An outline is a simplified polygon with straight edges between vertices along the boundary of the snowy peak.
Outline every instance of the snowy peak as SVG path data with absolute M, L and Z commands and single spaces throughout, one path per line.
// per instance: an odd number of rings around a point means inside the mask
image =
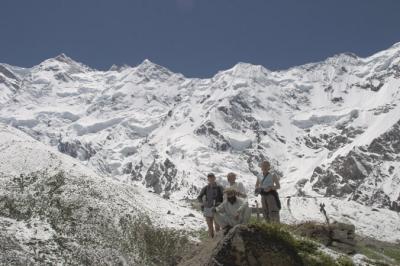
M 143 76 L 148 80 L 155 80 L 164 81 L 174 77 L 182 78 L 183 76 L 184 75 L 175 73 L 164 67 L 155 63 L 154 63 L 147 59 L 145 59 L 142 63 L 137 66 L 133 68 L 134 73 L 138 75 L 139 76 Z
M 44 70 L 45 71 L 58 72 L 62 72 L 66 73 L 71 74 L 86 72 L 91 71 L 91 69 L 81 63 L 75 61 L 71 58 L 67 56 L 63 53 L 61 53 L 61 54 L 53 58 L 48 59 L 44 61 L 34 68 L 39 70 L 40 71 Z
M 71 58 L 66 55 L 67 54 L 62 53 L 52 58 L 50 58 L 42 62 L 40 65 L 45 64 L 58 63 L 64 65 L 72 65 L 81 64 L 75 61 Z
M 239 63 L 234 66 L 233 69 L 237 72 L 245 74 L 254 75 L 266 75 L 271 72 L 271 71 L 267 69 L 261 65 L 255 65 L 248 63 L 239 62 Z
M 58 61 L 70 64 L 74 62 L 75 62 L 75 61 L 63 53 L 62 53 L 58 55 L 53 59 Z
M 134 68 L 137 70 L 141 72 L 170 72 L 169 70 L 164 67 L 161 66 L 155 63 L 154 63 L 147 59 L 144 60 L 144 61 Z
M 343 53 L 335 55 L 325 60 L 325 63 L 330 64 L 335 66 L 352 65 L 357 65 L 361 63 L 361 58 L 359 58 L 356 54 L 349 52 L 345 53 Z
M 218 72 L 211 80 L 216 84 L 212 87 L 221 88 L 225 90 L 231 89 L 235 91 L 240 88 L 246 88 L 253 87 L 257 84 L 262 84 L 266 85 L 270 82 L 269 78 L 273 77 L 269 74 L 274 72 L 272 72 L 260 65 L 256 65 L 245 63 L 240 62 L 231 68 L 230 69 Z
M 138 66 L 140 66 L 144 68 L 160 67 L 161 67 L 161 66 L 153 62 L 148 59 L 144 59 Z
M 252 78 L 259 76 L 261 76 L 268 75 L 271 71 L 267 69 L 261 65 L 254 65 L 249 63 L 239 62 L 234 66 L 230 69 L 223 71 L 223 73 L 231 75 L 234 77 L 240 77 L 244 76 Z

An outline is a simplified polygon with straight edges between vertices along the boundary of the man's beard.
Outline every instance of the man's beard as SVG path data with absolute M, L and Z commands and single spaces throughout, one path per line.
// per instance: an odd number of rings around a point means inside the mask
M 229 203 L 234 204 L 235 203 L 237 199 L 236 200 L 236 196 L 232 196 L 234 197 L 229 197 L 227 198 L 228 202 L 231 202 Z

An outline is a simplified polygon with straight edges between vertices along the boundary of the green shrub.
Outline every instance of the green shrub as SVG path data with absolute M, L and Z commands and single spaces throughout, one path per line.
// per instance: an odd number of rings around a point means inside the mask
M 354 264 L 352 260 L 347 256 L 342 256 L 338 258 L 337 261 L 338 265 L 343 266 L 353 266 Z
M 306 238 L 302 237 L 295 237 L 289 230 L 288 226 L 280 224 L 274 224 L 252 220 L 250 223 L 251 226 L 255 226 L 259 228 L 264 232 L 265 236 L 274 241 L 278 241 L 288 247 L 292 247 L 297 253 L 301 258 L 304 264 L 308 266 L 352 266 L 355 264 L 347 257 L 341 257 L 337 260 L 319 250 L 319 244 Z
M 362 243 L 358 245 L 358 252 L 369 258 L 366 262 L 372 265 L 377 266 L 381 266 L 400 265 L 400 249 L 395 247 L 384 246 L 366 245 Z
M 384 248 L 382 253 L 386 256 L 391 258 L 397 262 L 400 266 L 400 248 L 399 246 L 397 247 L 388 247 Z
M 128 216 L 120 219 L 120 224 L 127 238 L 124 244 L 126 249 L 131 249 L 134 244 L 137 247 L 141 258 L 147 265 L 176 265 L 182 258 L 182 254 L 192 246 L 188 236 L 188 233 L 184 231 L 170 228 L 157 227 L 152 224 L 150 219 L 146 216 L 133 218 Z

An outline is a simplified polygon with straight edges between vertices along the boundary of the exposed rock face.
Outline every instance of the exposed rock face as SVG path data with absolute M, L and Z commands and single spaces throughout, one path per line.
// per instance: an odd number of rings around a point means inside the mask
M 380 106 L 376 108 L 371 109 L 371 111 L 374 111 L 374 115 L 379 115 L 384 114 L 389 112 L 397 106 L 398 105 L 393 103 L 391 104 L 386 104 L 382 106 Z
M 325 148 L 331 151 L 334 151 L 352 142 L 354 138 L 363 133 L 363 130 L 359 128 L 355 128 L 351 127 L 341 127 L 337 129 L 341 130 L 336 133 L 323 134 L 316 136 L 308 134 L 308 135 L 304 137 L 304 142 L 307 147 L 313 149 L 318 149 Z
M 400 183 L 400 178 L 394 170 L 395 168 L 392 164 L 400 163 L 400 121 L 398 121 L 391 129 L 372 141 L 370 145 L 363 146 L 352 150 L 345 156 L 339 156 L 335 158 L 330 165 L 324 168 L 320 167 L 315 168 L 310 182 L 315 181 L 313 185 L 313 189 L 318 192 L 327 196 L 344 197 L 349 197 L 364 204 L 384 207 L 390 209 L 396 209 L 399 204 L 398 199 L 391 199 L 380 186 L 386 178 L 391 177 L 394 183 Z
M 311 180 L 312 182 L 318 175 L 318 180 L 314 183 L 313 188 L 314 190 L 329 196 L 343 197 L 352 192 L 362 183 L 364 179 L 371 171 L 370 165 L 366 163 L 362 164 L 363 160 L 357 151 L 351 151 L 346 157 L 339 157 L 331 164 L 331 168 L 325 171 L 318 167 L 314 170 Z
M 197 129 L 193 132 L 197 135 L 203 135 L 209 137 L 211 142 L 210 145 L 217 150 L 222 151 L 226 151 L 230 148 L 230 144 L 229 143 L 224 137 L 224 136 L 217 131 L 213 122 L 209 121 L 204 124 L 203 124 Z
M 174 164 L 167 158 L 164 162 L 160 163 L 155 160 L 149 168 L 145 176 L 145 182 L 147 187 L 152 187 L 154 190 L 154 192 L 159 194 L 163 191 L 168 192 L 177 188 L 177 184 L 174 180 L 177 174 L 177 170 Z
M 289 246 L 277 239 L 271 239 L 260 229 L 254 226 L 248 226 L 240 225 L 232 229 L 224 239 L 218 245 L 214 251 L 207 265 L 212 266 L 222 265 L 239 266 L 297 266 L 304 265 L 300 257 L 294 247 Z
M 242 133 L 249 132 L 254 132 L 255 136 L 255 140 L 259 143 L 264 135 L 267 135 L 267 130 L 266 126 L 261 125 L 259 121 L 254 117 L 253 113 L 253 108 L 264 108 L 261 103 L 259 99 L 250 96 L 245 93 L 241 93 L 229 100 L 229 105 L 225 106 L 219 106 L 217 109 L 223 117 L 224 121 L 230 125 L 232 129 L 241 131 Z M 270 122 L 269 126 L 273 125 L 273 122 Z
M 124 168 L 123 171 L 124 174 L 130 174 L 132 179 L 132 180 L 139 181 L 143 179 L 142 171 L 144 166 L 142 161 L 139 162 L 139 163 L 134 166 L 132 162 L 127 163 Z
M 399 160 L 400 158 L 400 119 L 392 128 L 392 129 L 382 135 L 378 138 L 374 139 L 368 147 L 369 152 L 378 154 L 382 156 L 386 160 Z
M 354 85 L 357 86 L 363 89 L 368 89 L 375 92 L 380 90 L 384 84 L 383 81 L 383 77 L 378 78 L 380 79 L 370 80 L 368 81 L 370 82 L 363 84 L 358 84 Z
M 93 148 L 92 148 L 90 144 L 84 144 L 82 143 L 78 140 L 71 141 L 67 141 L 59 140 L 58 146 L 57 146 L 59 151 L 65 154 L 67 154 L 73 157 L 73 158 L 77 158 L 81 160 L 86 161 L 88 160 L 98 152 Z
M 16 92 L 20 90 L 21 82 L 20 78 L 18 77 L 11 71 L 6 67 L 4 65 L 0 64 L 0 84 L 1 88 L 0 93 L 0 103 L 7 102 L 9 99 L 14 98 Z
M 12 72 L 2 65 L 0 65 L 0 73 L 4 75 L 5 77 L 15 80 L 17 80 L 18 82 L 19 78 L 12 73 Z

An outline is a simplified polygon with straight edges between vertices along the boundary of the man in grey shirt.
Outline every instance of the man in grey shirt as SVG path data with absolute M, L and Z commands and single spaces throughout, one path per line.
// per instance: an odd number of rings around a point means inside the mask
M 203 214 L 207 221 L 209 235 L 212 239 L 214 236 L 214 225 L 217 233 L 220 229 L 220 227 L 214 219 L 214 212 L 215 208 L 223 202 L 223 187 L 216 183 L 216 179 L 215 174 L 211 173 L 207 175 L 208 183 L 201 191 L 197 199 L 202 203 Z

